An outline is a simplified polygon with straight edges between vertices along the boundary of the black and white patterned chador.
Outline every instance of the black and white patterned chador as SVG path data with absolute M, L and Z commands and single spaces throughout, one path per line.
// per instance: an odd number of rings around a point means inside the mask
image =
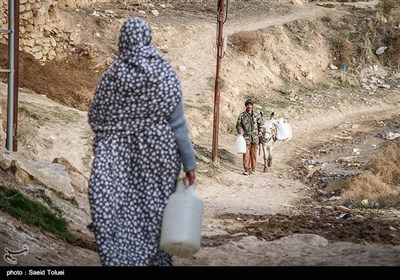
M 179 174 L 181 162 L 176 141 L 168 119 L 174 109 L 182 100 L 182 96 L 179 79 L 169 64 L 153 46 L 151 30 L 147 23 L 139 18 L 131 18 L 122 25 L 119 40 L 119 55 L 112 67 L 103 74 L 96 89 L 94 98 L 88 110 L 89 123 L 96 136 L 93 141 L 94 159 L 89 184 L 89 199 L 93 223 L 92 227 L 96 240 L 103 265 L 172 265 L 171 256 L 159 249 L 159 243 L 163 211 L 168 198 L 174 189 L 176 179 Z

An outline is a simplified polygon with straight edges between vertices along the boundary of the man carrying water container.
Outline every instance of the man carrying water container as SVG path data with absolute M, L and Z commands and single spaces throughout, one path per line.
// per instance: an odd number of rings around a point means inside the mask
M 261 117 L 259 112 L 253 111 L 253 101 L 249 99 L 245 103 L 246 110 L 240 114 L 237 121 L 236 126 L 237 133 L 243 135 L 246 141 L 246 152 L 243 156 L 243 164 L 244 170 L 243 174 L 246 175 L 253 174 L 255 171 L 257 159 L 257 153 L 259 142 L 259 136 L 261 132 Z

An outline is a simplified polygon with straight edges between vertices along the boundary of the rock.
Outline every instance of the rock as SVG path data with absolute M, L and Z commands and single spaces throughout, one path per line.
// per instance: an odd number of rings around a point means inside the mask
M 41 15 L 34 18 L 34 24 L 35 26 L 40 25 L 44 25 L 46 22 L 48 18 L 44 15 Z
M 301 0 L 293 0 L 291 1 L 293 5 L 298 6 L 302 6 L 303 4 Z
M 81 38 L 78 32 L 75 32 L 71 33 L 71 34 L 69 38 L 71 42 L 73 42 L 74 45 L 79 44 L 81 42 Z M 51 44 L 53 45 L 54 44 L 51 40 Z
M 159 48 L 161 52 L 166 53 L 170 52 L 169 51 L 169 47 L 166 45 L 161 45 L 163 46 L 159 46 L 161 47 Z
M 47 164 L 40 162 L 32 160 L 20 160 L 18 167 L 18 172 L 22 173 L 23 171 L 29 174 L 29 180 L 34 180 L 39 182 L 48 188 L 55 190 L 57 192 L 62 194 L 65 198 L 70 199 L 75 196 L 75 189 L 71 186 L 69 177 L 63 165 L 57 164 Z
M 42 52 L 35 52 L 37 53 L 33 53 L 34 58 L 38 60 L 40 60 L 44 57 L 43 56 Z
M 366 219 L 364 216 L 360 215 L 356 215 L 356 217 L 355 215 L 353 219 L 357 221 L 362 221 Z
M 49 53 L 47 55 L 47 59 L 50 60 L 54 60 L 57 56 L 57 54 L 55 50 L 49 50 Z
M 26 171 L 24 166 L 19 162 L 15 160 L 12 160 L 11 164 L 10 169 L 16 178 L 21 182 L 26 185 L 30 184 L 34 177 L 29 175 L 30 174 Z
M 353 148 L 353 155 L 359 155 L 360 154 L 361 150 L 360 148 Z
M 58 157 L 60 158 L 54 158 L 52 162 L 53 163 L 57 163 L 63 166 L 64 166 L 65 170 L 70 173 L 75 172 L 80 173 L 78 169 L 73 166 L 67 159 L 63 157 Z
M 323 237 L 315 234 L 295 234 L 290 238 L 307 243 L 313 246 L 324 247 L 326 247 L 329 243 L 329 241 Z
M 338 68 L 336 65 L 332 64 L 330 64 L 329 67 L 331 70 L 337 70 Z
M 384 139 L 388 140 L 392 140 L 400 137 L 400 133 L 387 132 L 383 131 L 385 132 L 380 133 L 380 136 Z
M 390 85 L 386 84 L 379 84 L 378 87 L 381 88 L 390 89 L 391 88 Z
M 86 178 L 81 174 L 77 172 L 72 172 L 68 174 L 68 175 L 71 180 L 71 184 L 74 189 L 78 192 L 83 193 L 88 193 L 88 182 Z

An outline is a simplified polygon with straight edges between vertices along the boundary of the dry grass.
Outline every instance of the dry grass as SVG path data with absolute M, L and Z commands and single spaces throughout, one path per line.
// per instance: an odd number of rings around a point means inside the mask
M 353 47 L 352 43 L 347 40 L 337 38 L 332 40 L 333 49 L 333 53 L 336 58 L 337 58 L 336 63 L 339 66 L 346 65 L 347 67 L 351 66 L 351 57 L 353 53 Z
M 400 147 L 395 143 L 386 147 L 381 154 L 376 156 L 372 159 L 368 170 L 353 178 L 348 181 L 348 188 L 343 192 L 342 196 L 343 200 L 346 205 L 353 205 L 358 207 L 373 208 L 380 208 L 400 206 L 400 153 Z
M 242 31 L 237 33 L 233 34 L 229 40 L 232 45 L 238 50 L 243 52 L 249 55 L 256 55 L 261 44 L 260 40 L 256 33 L 252 32 L 244 31 Z
M 388 66 L 393 67 L 400 68 L 400 32 L 398 29 L 394 29 L 393 26 L 398 26 L 400 23 L 400 0 L 381 0 L 380 6 L 382 14 L 386 16 L 387 23 L 381 23 L 378 32 L 382 35 L 382 39 L 380 41 L 380 45 L 384 45 L 388 47 L 388 49 L 382 57 L 382 59 Z
M 388 15 L 390 14 L 395 7 L 396 5 L 396 1 L 394 0 L 381 0 L 380 6 L 382 10 L 383 14 Z
M 400 147 L 395 144 L 391 144 L 385 149 L 381 155 L 375 157 L 371 165 L 370 169 L 372 173 L 377 175 L 385 182 L 392 185 L 400 185 Z
M 386 63 L 390 66 L 400 68 L 400 32 L 396 32 L 398 33 L 394 36 L 389 38 L 389 47 L 384 58 L 385 58 Z
M 389 67 L 400 68 L 400 29 L 396 28 L 400 23 L 400 0 L 382 0 L 379 11 L 375 14 L 363 12 L 371 17 L 351 16 L 344 17 L 340 25 L 324 20 L 323 21 L 330 29 L 335 31 L 337 36 L 333 36 L 329 38 L 332 49 L 332 54 L 337 60 L 334 64 L 343 65 L 350 67 L 360 63 L 380 63 Z M 384 54 L 377 56 L 375 50 L 383 46 L 388 47 Z

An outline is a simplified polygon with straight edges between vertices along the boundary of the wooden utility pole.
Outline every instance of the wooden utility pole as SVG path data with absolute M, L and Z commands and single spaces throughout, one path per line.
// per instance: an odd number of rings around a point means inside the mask
M 218 24 L 217 47 L 217 54 L 216 73 L 215 84 L 214 105 L 214 109 L 213 132 L 212 155 L 212 162 L 215 164 L 218 160 L 218 142 L 219 122 L 220 100 L 220 73 L 221 63 L 223 48 L 223 35 L 224 13 L 224 5 L 225 0 L 218 0 L 218 13 L 217 18 Z

